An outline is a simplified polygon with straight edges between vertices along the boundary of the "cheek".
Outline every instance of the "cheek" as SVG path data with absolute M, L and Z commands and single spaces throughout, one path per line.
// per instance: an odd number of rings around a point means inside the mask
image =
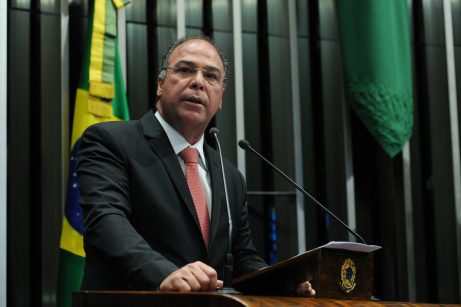
M 222 100 L 223 95 L 223 91 L 222 89 L 219 89 L 212 91 L 211 94 L 213 102 L 217 103 L 220 107 Z
M 221 100 L 217 100 L 217 98 L 214 102 L 213 100 L 213 105 L 211 109 L 210 107 L 210 113 L 214 114 L 213 115 L 221 109 Z
M 222 97 L 221 95 L 217 95 L 213 97 L 213 106 L 212 108 L 214 113 L 215 113 L 221 109 L 222 103 Z

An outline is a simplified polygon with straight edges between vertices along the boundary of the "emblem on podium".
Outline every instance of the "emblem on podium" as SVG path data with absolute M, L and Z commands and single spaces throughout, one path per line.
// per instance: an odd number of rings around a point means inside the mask
M 355 264 L 353 260 L 349 258 L 347 258 L 344 262 L 341 268 L 341 281 L 339 285 L 342 291 L 346 293 L 349 293 L 355 288 L 356 284 L 355 280 L 356 278 L 356 268 Z

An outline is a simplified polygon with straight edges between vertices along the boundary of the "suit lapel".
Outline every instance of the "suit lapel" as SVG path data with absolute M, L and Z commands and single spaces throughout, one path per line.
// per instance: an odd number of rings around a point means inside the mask
M 185 203 L 188 210 L 192 216 L 200 232 L 200 226 L 195 207 L 183 172 L 180 165 L 177 157 L 172 147 L 166 134 L 152 111 L 151 111 L 142 117 L 140 121 L 143 132 L 152 151 L 159 157 L 175 187 Z
M 205 154 L 207 158 L 208 167 L 210 172 L 210 177 L 212 193 L 212 204 L 211 225 L 211 229 L 209 241 L 209 247 L 212 243 L 215 238 L 216 238 L 221 216 L 222 206 L 222 198 L 224 194 L 224 188 L 221 171 L 219 156 L 212 148 L 205 144 L 204 146 L 205 150 Z

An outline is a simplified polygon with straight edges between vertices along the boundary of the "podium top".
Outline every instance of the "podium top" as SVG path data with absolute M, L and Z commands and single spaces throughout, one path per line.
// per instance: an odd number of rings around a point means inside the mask
M 254 307 L 275 306 L 279 307 L 290 306 L 392 306 L 408 306 L 409 304 L 401 302 L 390 302 L 363 300 L 347 300 L 319 299 L 292 297 L 262 296 L 238 295 L 227 295 L 214 292 L 191 292 L 187 293 L 173 292 L 147 291 L 84 291 L 84 292 L 73 292 L 73 307 L 87 307 L 118 306 L 122 307 L 129 306 L 145 307 L 149 306 L 208 306 L 231 307 Z M 412 303 L 411 306 L 435 306 L 437 305 Z

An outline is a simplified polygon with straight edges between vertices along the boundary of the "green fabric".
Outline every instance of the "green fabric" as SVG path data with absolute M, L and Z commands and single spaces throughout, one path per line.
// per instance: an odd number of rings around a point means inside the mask
M 108 0 L 105 0 L 106 4 L 105 25 L 103 58 L 102 75 L 102 80 L 106 83 L 114 83 L 114 69 L 116 37 L 117 37 L 117 10 L 112 1 Z
M 71 253 L 61 249 L 60 251 L 59 266 L 58 286 L 57 301 L 57 306 L 62 307 L 72 307 L 72 292 L 77 291 L 80 289 L 83 276 L 84 264 L 84 258 Z
M 115 54 L 112 58 L 113 60 L 115 56 L 115 60 L 112 66 L 114 69 L 113 75 L 113 80 L 115 88 L 115 95 L 112 101 L 113 110 L 113 114 L 121 120 L 128 120 L 130 119 L 128 106 L 121 64 L 118 44 L 118 40 L 115 36 L 115 46 L 112 50 Z M 83 60 L 83 67 L 80 79 L 79 88 L 87 90 L 89 89 L 89 71 L 91 48 L 91 36 L 93 25 L 93 10 L 91 7 L 91 12 L 88 24 L 88 34 L 86 38 L 86 47 Z M 112 5 L 112 0 L 107 2 Z M 115 22 L 116 18 L 112 20 Z
M 410 137 L 412 132 L 413 122 L 413 101 L 410 39 L 407 0 L 336 0 L 337 11 L 344 68 L 346 88 L 349 100 L 353 108 L 368 129 L 388 155 L 392 157 L 399 153 Z
M 82 62 L 82 69 L 80 73 L 80 77 L 79 84 L 78 88 L 83 89 L 87 91 L 89 90 L 89 71 L 91 51 L 92 34 L 93 28 L 94 9 L 94 5 L 93 1 L 90 1 L 90 12 L 89 16 L 87 33 L 86 38 L 85 45 L 85 49 Z
M 130 120 L 128 105 L 125 88 L 119 52 L 118 41 L 119 40 L 115 40 L 115 46 L 114 81 L 115 90 L 114 99 L 112 100 L 113 114 L 117 117 L 122 120 Z

